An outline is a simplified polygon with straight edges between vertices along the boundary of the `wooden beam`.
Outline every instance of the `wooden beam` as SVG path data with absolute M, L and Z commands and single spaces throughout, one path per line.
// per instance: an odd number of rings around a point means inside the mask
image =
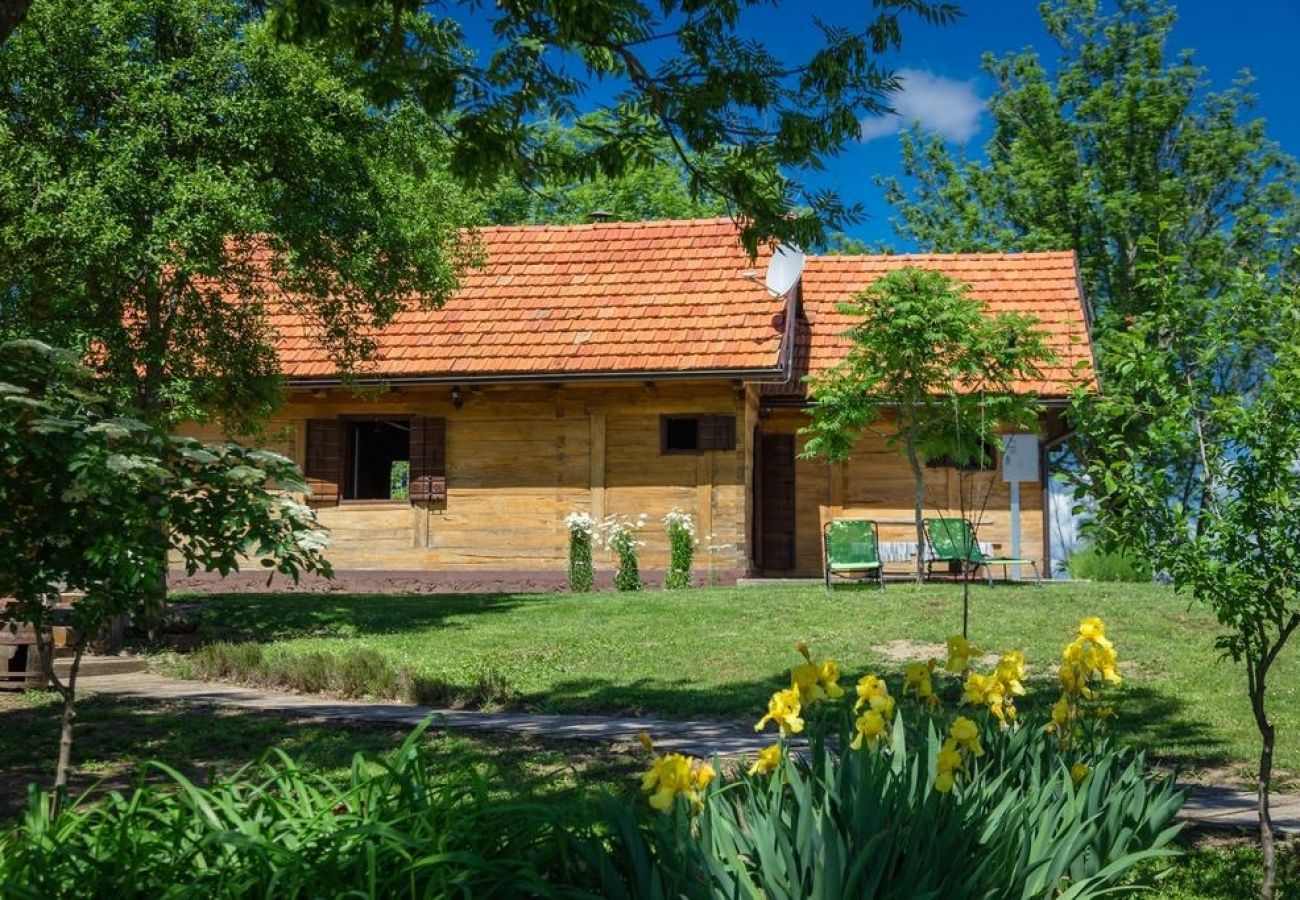
M 590 418 L 590 473 L 589 477 L 590 499 L 590 514 L 594 520 L 599 521 L 605 517 L 606 449 L 606 418 L 604 413 L 591 413 Z

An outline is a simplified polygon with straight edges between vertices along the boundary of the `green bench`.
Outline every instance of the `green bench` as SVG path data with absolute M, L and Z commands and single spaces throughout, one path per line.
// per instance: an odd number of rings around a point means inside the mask
M 989 586 L 993 586 L 992 566 L 1001 566 L 1003 570 L 1003 581 L 1007 580 L 1007 571 L 1010 566 L 1026 565 L 1033 569 L 1037 583 L 1041 588 L 1042 582 L 1041 574 L 1035 560 L 1024 558 L 999 557 L 987 556 L 980 549 L 975 530 L 970 520 L 955 518 L 928 518 L 924 520 L 925 533 L 931 552 L 927 560 L 926 575 L 930 577 L 935 563 L 947 563 L 962 574 L 978 572 L 982 568 L 985 572 Z
M 876 523 L 869 520 L 832 520 L 825 525 L 823 537 L 825 583 L 828 591 L 832 589 L 832 576 L 859 579 L 870 578 L 876 581 L 880 589 L 884 590 L 884 574 L 880 554 Z

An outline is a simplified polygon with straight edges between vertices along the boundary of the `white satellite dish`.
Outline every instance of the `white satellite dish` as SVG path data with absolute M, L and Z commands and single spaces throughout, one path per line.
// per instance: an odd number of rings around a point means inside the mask
M 798 283 L 804 267 L 805 255 L 801 249 L 792 245 L 782 244 L 776 247 L 767 268 L 765 283 L 768 291 L 775 297 L 783 297 Z

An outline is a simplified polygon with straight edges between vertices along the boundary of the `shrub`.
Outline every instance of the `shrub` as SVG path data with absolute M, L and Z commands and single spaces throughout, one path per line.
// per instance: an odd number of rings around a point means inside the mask
M 260 761 L 204 789 L 162 763 L 145 763 L 145 781 L 128 797 L 114 791 L 100 803 L 50 816 L 47 804 L 34 792 L 21 824 L 0 834 L 0 884 L 17 890 L 16 896 L 68 897 L 255 896 L 553 896 L 543 874 L 561 874 L 560 849 L 582 830 L 563 821 L 572 811 L 553 805 L 501 800 L 469 764 L 434 776 L 422 759 L 418 744 L 427 722 L 376 767 L 359 755 L 342 785 L 306 771 L 284 753 L 272 752 Z
M 638 550 L 644 544 L 635 536 L 643 526 L 647 517 L 643 514 L 634 520 L 614 515 L 607 517 L 601 527 L 606 549 L 613 551 L 618 557 L 618 565 L 614 580 L 615 588 L 620 591 L 639 591 L 644 586 L 639 573 Z
M 693 523 L 690 515 L 673 509 L 664 518 L 670 551 L 670 559 L 664 585 L 668 589 L 680 589 L 690 587 L 693 561 L 696 544 Z
M 954 635 L 945 668 L 958 677 L 940 683 L 934 661 L 909 666 L 897 704 L 884 679 L 867 674 L 846 702 L 834 660 L 814 660 L 801 643 L 804 662 L 791 670 L 790 687 L 775 692 L 757 728 L 775 723 L 782 735 L 745 774 L 718 782 L 711 769 L 674 754 L 658 757 L 643 783 L 654 806 L 669 812 L 660 828 L 635 830 L 615 816 L 610 826 L 616 859 L 659 859 L 668 870 L 659 881 L 691 884 L 678 870 L 694 868 L 714 896 L 783 897 L 1087 897 L 1112 891 L 1139 862 L 1173 854 L 1169 846 L 1181 828 L 1173 820 L 1183 801 L 1171 777 L 1147 778 L 1143 754 L 1109 748 L 1104 733 L 1110 710 L 1104 700 L 1105 686 L 1119 682 L 1115 651 L 1098 619 L 1085 619 L 1061 658 L 1062 695 L 1049 722 L 1021 722 L 1013 699 L 1024 691 L 1024 655 L 1009 651 L 990 672 L 970 671 L 981 651 Z M 637 895 L 645 886 L 644 866 L 605 871 L 605 893 Z M 955 688 L 971 716 L 943 706 L 948 686 Z M 811 745 L 804 752 L 790 753 L 787 738 L 806 733 Z
M 594 578 L 592 547 L 595 524 L 588 513 L 576 512 L 569 515 L 565 521 L 569 535 L 569 554 L 568 577 L 570 591 L 576 593 L 590 592 L 593 588 Z
M 1152 578 L 1151 568 L 1146 561 L 1124 554 L 1103 552 L 1092 546 L 1086 546 L 1072 553 L 1065 564 L 1071 578 L 1101 582 L 1120 582 L 1143 583 L 1150 582 Z

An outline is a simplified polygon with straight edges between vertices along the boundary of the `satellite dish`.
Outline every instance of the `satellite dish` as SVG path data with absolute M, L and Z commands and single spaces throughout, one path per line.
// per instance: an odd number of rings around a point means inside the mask
M 793 245 L 781 244 L 776 247 L 767 268 L 765 283 L 768 291 L 775 297 L 783 297 L 798 283 L 804 267 L 805 257 L 803 251 Z

